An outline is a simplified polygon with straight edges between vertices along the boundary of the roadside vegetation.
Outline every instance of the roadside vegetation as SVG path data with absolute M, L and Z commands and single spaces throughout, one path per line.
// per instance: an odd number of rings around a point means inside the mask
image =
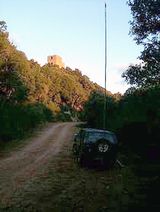
M 45 128 L 34 137 L 32 137 L 30 142 L 26 144 L 23 148 L 19 148 L 8 157 L 3 159 L 0 163 L 0 170 L 1 168 L 0 177 L 1 186 L 0 193 L 0 211 L 10 211 L 14 212 L 23 211 L 29 212 L 33 211 L 37 212 L 46 211 L 119 211 L 134 211 L 132 208 L 136 209 L 136 201 L 140 200 L 141 196 L 136 198 L 137 180 L 131 168 L 128 164 L 121 170 L 117 165 L 111 170 L 106 171 L 98 168 L 100 167 L 86 168 L 81 168 L 74 162 L 72 153 L 73 135 L 75 131 L 74 123 L 53 123 L 49 128 Z M 41 134 L 45 137 L 48 136 L 48 139 L 42 139 Z M 56 145 L 60 149 L 57 153 Z M 63 133 L 67 128 L 67 133 Z
M 5 181 L 11 189 L 6 193 L 2 190 L 0 202 L 0 211 L 9 211 L 13 212 L 22 211 L 26 212 L 61 211 L 91 211 L 95 212 L 100 211 L 118 212 L 121 211 L 126 212 L 133 211 L 145 211 L 149 208 L 150 210 L 153 209 L 158 211 L 159 203 L 158 191 L 159 187 L 159 183 L 158 176 L 154 176 L 160 169 L 155 166 L 150 166 L 146 165 L 140 166 L 132 160 L 131 156 L 120 152 L 119 159 L 124 162 L 125 167 L 121 168 L 116 164 L 113 169 L 107 170 L 102 170 L 95 166 L 89 169 L 87 168 L 81 168 L 74 162 L 71 148 L 72 150 L 73 129 L 75 132 L 75 128 L 66 131 L 71 135 L 69 137 L 65 135 L 65 141 L 61 147 L 60 152 L 52 157 L 54 150 L 53 148 L 49 155 L 49 159 L 43 158 L 40 152 L 35 152 L 39 157 L 40 160 L 38 165 L 33 169 L 31 163 L 28 167 L 22 167 L 18 172 L 18 165 L 14 164 L 17 176 L 14 175 L 14 180 L 12 181 L 8 175 L 7 176 L 9 181 Z M 24 158 L 20 163 L 25 163 L 33 157 L 31 153 L 36 150 L 35 148 L 28 152 L 29 158 Z M 2 188 L 4 187 L 5 176 L 8 172 L 7 169 L 3 174 L 1 172 Z M 57 138 L 62 135 L 56 134 Z M 50 143 L 45 140 L 44 144 Z M 24 157 L 22 153 L 19 157 Z M 29 149 L 27 145 L 25 149 Z M 7 190 L 6 185 L 4 190 Z M 60 130 L 63 131 L 62 127 Z M 39 149 L 40 146 L 36 147 Z M 52 136 L 50 138 L 52 141 Z M 45 151 L 50 149 L 45 149 Z
M 116 168 L 107 172 L 100 172 L 96 170 L 79 169 L 73 162 L 70 151 L 66 150 L 52 163 L 47 176 L 42 176 L 43 185 L 36 181 L 34 181 L 30 191 L 26 191 L 21 194 L 17 194 L 15 205 L 11 205 L 9 210 L 21 211 L 22 208 L 27 211 L 35 211 L 38 207 L 49 211 L 54 208 L 61 211 L 70 211 L 70 207 L 75 211 L 99 211 L 140 211 L 144 211 L 148 210 L 159 211 L 160 207 L 158 195 L 160 184 L 160 178 L 158 173 L 160 172 L 160 0 L 129 0 L 128 3 L 131 9 L 133 19 L 130 23 L 131 27 L 130 33 L 138 45 L 142 45 L 144 49 L 139 57 L 140 64 L 132 65 L 121 75 L 131 87 L 122 96 L 120 93 L 114 94 L 106 91 L 106 129 L 116 132 L 119 142 L 119 159 L 126 166 L 122 169 Z M 23 138 L 25 134 L 39 125 L 51 121 L 71 121 L 75 118 L 87 122 L 87 125 L 94 128 L 103 128 L 104 89 L 98 85 L 92 82 L 77 69 L 73 70 L 68 67 L 60 69 L 58 66 L 47 65 L 41 66 L 33 60 L 28 60 L 23 52 L 17 50 L 15 46 L 9 41 L 6 23 L 2 20 L 0 23 L 0 142 L 4 142 L 19 138 Z M 21 202 L 21 198 L 25 199 L 29 202 Z
M 127 2 L 130 7 L 133 17 L 133 21 L 130 22 L 131 26 L 131 31 L 130 31 L 138 45 L 143 45 L 144 49 L 139 57 L 141 63 L 137 65 L 132 65 L 121 75 L 131 87 L 127 90 L 123 96 L 119 94 L 111 95 L 113 96 L 106 95 L 106 123 L 107 129 L 117 132 L 124 148 L 129 148 L 136 151 L 146 150 L 146 146 L 155 146 L 156 151 L 158 151 L 160 147 L 160 99 L 160 30 L 159 26 L 160 22 L 160 12 L 159 8 L 160 4 L 159 1 L 137 1 L 131 0 Z M 100 92 L 93 92 L 90 96 L 89 101 L 85 103 L 83 114 L 82 112 L 82 117 L 87 120 L 90 127 L 103 128 L 103 119 L 104 113 L 102 112 L 104 107 L 104 95 Z
M 78 69 L 73 70 L 68 67 L 59 69 L 59 66 L 53 66 L 48 64 L 41 66 L 33 60 L 28 60 L 24 53 L 18 50 L 9 40 L 9 35 L 5 21 L 0 21 L 0 140 L 4 141 L 21 138 L 29 131 L 38 125 L 50 121 L 71 121 L 75 117 L 77 112 L 83 109 L 84 102 L 86 102 L 90 94 L 94 90 L 104 91 L 105 90 L 95 83 L 91 82 L 88 77 L 83 75 Z
M 110 96 L 106 95 L 106 100 L 107 104 L 106 109 L 106 123 L 107 129 L 114 131 L 118 135 L 120 153 L 119 157 L 121 161 L 129 166 L 133 172 L 133 184 L 136 183 L 136 188 L 133 198 L 132 207 L 127 211 L 143 211 L 150 210 L 157 211 L 160 209 L 159 198 L 157 196 L 160 183 L 159 173 L 160 169 L 160 26 L 160 5 L 159 1 L 150 1 L 152 0 L 140 1 L 131 0 L 127 2 L 131 9 L 133 20 L 130 22 L 131 26 L 130 34 L 134 36 L 134 39 L 138 45 L 143 45 L 144 49 L 139 57 L 140 61 L 140 64 L 132 65 L 121 75 L 131 87 L 127 90 L 123 96 L 119 95 Z M 104 94 L 97 92 L 93 92 L 90 97 L 88 102 L 86 102 L 82 116 L 87 122 L 89 127 L 103 128 L 103 122 Z M 119 209 L 119 211 L 125 211 L 120 209 Z

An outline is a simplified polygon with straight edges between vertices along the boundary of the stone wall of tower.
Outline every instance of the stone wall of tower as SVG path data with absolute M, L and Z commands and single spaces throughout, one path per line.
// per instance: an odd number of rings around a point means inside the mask
M 47 58 L 47 62 L 52 65 L 57 65 L 61 68 L 64 68 L 64 64 L 61 57 L 57 55 L 52 55 L 54 56 L 48 56 Z

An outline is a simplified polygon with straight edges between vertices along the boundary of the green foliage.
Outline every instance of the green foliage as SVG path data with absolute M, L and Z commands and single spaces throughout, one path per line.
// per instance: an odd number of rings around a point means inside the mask
M 35 127 L 39 124 L 52 119 L 53 115 L 49 109 L 45 105 L 38 103 L 31 104 L 31 96 L 35 89 L 34 77 L 33 72 L 30 66 L 30 63 L 23 52 L 17 50 L 13 44 L 11 44 L 8 38 L 8 34 L 6 31 L 6 27 L 5 22 L 0 22 L 0 140 L 7 140 L 19 138 L 23 136 L 27 132 Z M 28 101 L 28 104 L 24 103 Z
M 84 110 L 84 116 L 87 121 L 89 126 L 96 128 L 103 128 L 104 112 L 104 93 L 98 92 L 93 92 L 90 97 L 88 101 L 85 105 Z M 106 98 L 106 121 L 107 129 L 112 129 L 114 128 L 113 124 L 116 124 L 112 122 L 115 118 L 116 113 L 117 109 L 117 103 L 116 99 L 112 96 L 111 95 L 107 95 Z
M 133 17 L 133 21 L 130 22 L 132 27 L 131 32 L 134 36 L 135 34 L 135 40 L 139 43 L 140 43 L 145 39 L 150 39 L 150 36 L 154 36 L 158 38 L 158 34 L 160 31 L 160 1 L 158 0 L 129 0 L 128 3 L 128 4 L 131 8 L 132 15 Z
M 153 43 L 145 45 L 145 48 L 140 57 L 139 57 L 141 60 L 142 61 L 140 65 L 131 65 L 122 75 L 122 76 L 129 84 L 134 85 L 137 87 L 145 87 L 153 85 L 159 85 L 160 83 L 160 42 L 153 42 Z
M 104 100 L 104 95 L 101 93 L 94 93 L 96 92 L 92 93 L 88 101 L 85 105 L 84 109 L 85 113 L 85 118 L 87 121 L 90 127 L 91 126 L 95 128 L 102 128 L 103 126 L 103 116 Z
M 53 115 L 50 110 L 43 105 L 36 103 L 38 104 L 19 105 L 15 105 L 8 103 L 2 104 L 4 103 L 0 102 L 0 115 L 1 113 L 0 120 L 0 140 L 4 141 L 18 138 L 22 138 L 29 130 L 31 130 L 41 123 L 41 124 L 47 121 L 52 121 L 53 119 Z
M 144 148 L 146 144 L 155 144 L 159 143 L 160 137 L 160 92 L 160 86 L 151 87 L 138 89 L 129 89 L 119 100 L 115 99 L 115 96 L 107 96 L 106 101 L 107 102 L 106 107 L 106 123 L 107 129 L 119 133 L 120 139 L 126 146 L 135 147 L 137 152 L 137 145 L 139 150 L 141 150 L 140 146 Z M 87 122 L 90 127 L 97 128 L 103 128 L 103 119 L 104 111 L 103 113 L 104 101 L 104 95 L 101 93 L 92 93 L 89 99 L 89 101 L 85 104 L 83 117 Z
M 61 108 L 61 106 L 65 104 L 76 111 L 82 110 L 83 108 L 84 103 L 88 98 L 90 94 L 93 90 L 103 90 L 101 87 L 96 85 L 90 81 L 87 77 L 82 75 L 80 71 L 78 70 L 73 71 L 73 70 L 67 67 L 66 69 L 60 69 L 56 66 L 46 65 L 44 66 L 43 66 L 41 70 L 42 70 L 43 78 L 47 78 L 48 83 L 45 84 L 49 85 L 48 87 L 48 94 L 46 95 L 48 99 L 48 101 L 52 101 L 53 102 L 60 108 Z
M 143 44 L 144 48 L 139 59 L 141 59 L 141 65 L 133 65 L 128 68 L 122 75 L 129 84 L 136 87 L 132 87 L 128 89 L 123 97 L 119 103 L 120 108 L 122 112 L 120 116 L 121 118 L 120 127 L 125 127 L 124 132 L 122 129 L 122 134 L 131 134 L 131 130 L 134 136 L 135 135 L 141 139 L 134 139 L 136 137 L 128 138 L 131 142 L 132 138 L 136 144 L 146 142 L 148 141 L 153 143 L 158 141 L 160 138 L 159 128 L 160 124 L 160 83 L 160 42 L 159 38 L 160 28 L 160 1 L 156 0 L 129 0 L 128 4 L 131 8 L 133 19 L 131 23 L 131 33 L 135 38 L 137 44 Z M 133 132 L 138 132 L 138 128 L 146 129 L 145 133 L 141 136 L 136 135 L 137 134 Z M 139 135 L 141 132 L 139 130 Z
M 55 118 L 56 118 L 56 121 L 68 122 L 72 121 L 71 116 L 68 114 L 66 114 L 62 112 L 60 112 L 60 114 L 59 112 Z
M 143 44 L 145 49 L 141 52 L 141 56 L 138 58 L 142 61 L 140 65 L 131 65 L 122 75 L 123 78 L 130 84 L 137 87 L 144 87 L 152 85 L 156 85 L 160 84 L 160 28 L 160 1 L 158 0 L 129 0 L 128 3 L 131 8 L 132 16 L 133 16 L 133 20 L 134 21 L 130 22 L 131 26 L 131 34 L 134 35 L 135 39 L 137 42 L 137 44 Z
M 155 1 L 130 0 L 128 3 L 131 8 L 133 19 L 131 23 L 131 34 L 135 36 L 135 40 L 136 40 L 138 44 L 143 43 L 144 47 L 144 50 L 139 57 L 142 61 L 140 65 L 131 66 L 123 73 L 122 77 L 124 77 L 127 82 L 133 86 L 139 87 L 139 89 L 132 87 L 126 91 L 125 95 L 120 102 L 120 108 L 122 112 L 120 116 L 121 118 L 120 125 L 120 133 L 123 141 L 129 141 L 129 146 L 131 146 L 133 151 L 134 148 L 140 150 L 140 143 L 143 150 L 147 143 L 156 143 L 160 138 L 159 128 L 160 124 L 160 100 L 159 102 L 160 96 L 160 43 L 159 39 L 160 25 L 159 26 L 160 20 L 160 2 L 155 0 Z
M 28 60 L 24 53 L 16 49 L 14 45 L 9 42 L 6 23 L 2 21 L 0 23 L 0 93 L 1 117 L 2 128 L 0 133 L 0 137 L 5 137 L 14 138 L 22 135 L 24 130 L 28 130 L 34 127 L 38 124 L 47 121 L 52 120 L 54 114 L 56 114 L 56 120 L 64 121 L 74 119 L 76 116 L 76 111 L 82 111 L 84 103 L 86 102 L 90 94 L 94 90 L 98 90 L 104 92 L 103 88 L 91 82 L 87 76 L 83 76 L 79 69 L 73 70 L 68 67 L 66 69 L 62 69 L 57 66 L 47 64 L 42 67 L 36 62 L 33 60 Z M 64 110 L 64 106 L 67 107 L 68 114 Z
M 8 72 L 2 72 L 4 71 L 0 72 L 0 83 L 1 81 L 0 88 L 0 100 L 3 101 L 8 101 L 13 103 L 18 102 L 20 102 L 26 99 L 27 95 L 27 89 L 20 80 L 16 72 L 14 72 L 11 74 Z

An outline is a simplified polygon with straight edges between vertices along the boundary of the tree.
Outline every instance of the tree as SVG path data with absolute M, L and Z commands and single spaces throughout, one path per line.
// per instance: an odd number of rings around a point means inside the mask
M 103 93 L 99 91 L 93 91 L 90 96 L 88 100 L 85 104 L 84 109 L 84 117 L 87 121 L 88 125 L 95 128 L 103 128 L 103 125 L 104 115 L 106 116 L 106 121 L 107 129 L 113 130 L 113 126 L 112 124 L 116 117 L 115 117 L 117 110 L 117 101 L 114 95 L 107 95 L 106 98 L 106 114 L 104 114 L 104 97 L 104 93 Z
M 133 35 L 135 40 L 136 40 L 137 44 L 143 44 L 144 46 L 144 51 L 141 52 L 141 56 L 138 58 L 142 61 L 140 65 L 131 65 L 122 75 L 123 78 L 130 84 L 139 87 L 143 87 L 152 85 L 156 85 L 160 83 L 160 1 L 158 0 L 128 0 L 128 4 L 131 8 L 132 15 L 134 20 L 130 22 L 131 26 L 131 29 L 130 34 Z
M 131 12 L 133 17 L 133 21 L 130 22 L 132 28 L 131 29 L 131 34 L 135 36 L 135 40 L 136 40 L 138 44 L 144 42 L 144 40 L 149 41 L 154 38 L 154 39 L 158 39 L 158 35 L 160 31 L 160 1 L 158 0 L 129 0 L 128 3 L 128 4 L 131 8 Z

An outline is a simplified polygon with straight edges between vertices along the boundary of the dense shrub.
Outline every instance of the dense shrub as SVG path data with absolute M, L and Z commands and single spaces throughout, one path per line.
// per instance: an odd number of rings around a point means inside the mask
M 107 96 L 106 113 L 106 129 L 116 132 L 122 145 L 126 147 L 135 151 L 143 153 L 149 149 L 151 145 L 155 145 L 158 149 L 160 145 L 160 86 L 154 86 L 146 88 L 135 89 L 131 92 L 127 92 L 117 101 L 112 97 Z M 83 118 L 85 118 L 88 123 L 89 127 L 99 128 L 103 128 L 103 118 L 104 114 L 103 110 L 104 104 L 104 95 L 100 93 L 93 93 L 90 97 L 88 102 L 85 104 Z
M 53 113 L 47 108 L 44 105 L 36 103 L 38 104 L 18 105 L 14 105 L 7 103 L 5 104 L 0 104 L 0 140 L 5 141 L 5 140 L 9 140 L 17 138 L 21 138 L 25 133 L 34 128 L 39 124 L 41 124 L 47 121 L 49 121 L 53 120 Z

